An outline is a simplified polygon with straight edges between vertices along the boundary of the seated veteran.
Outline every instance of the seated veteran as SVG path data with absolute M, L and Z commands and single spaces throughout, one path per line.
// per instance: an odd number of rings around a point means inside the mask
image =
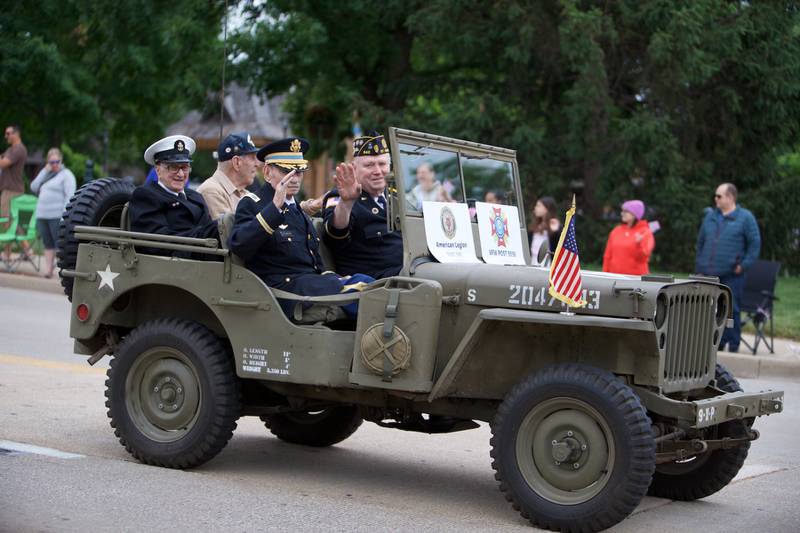
M 154 143 L 144 152 L 144 159 L 150 165 L 154 165 L 158 181 L 146 183 L 135 189 L 129 203 L 130 231 L 199 238 L 218 238 L 217 223 L 211 219 L 201 194 L 185 187 L 191 168 L 191 156 L 195 150 L 195 141 L 184 135 L 172 135 Z M 160 249 L 141 249 L 145 253 L 178 257 L 190 257 L 192 253 Z
M 241 198 L 250 193 L 247 189 L 254 181 L 259 163 L 256 157 L 258 149 L 253 142 L 250 134 L 245 132 L 227 135 L 218 146 L 218 163 L 216 172 L 200 185 L 197 190 L 203 197 L 208 208 L 211 218 L 216 219 L 226 212 L 234 212 Z
M 386 176 L 390 169 L 390 154 L 385 138 L 376 132 L 370 132 L 365 136 L 356 138 L 353 143 L 354 159 L 352 163 L 338 164 L 334 178 L 336 187 L 326 195 L 323 202 L 324 236 L 326 245 L 330 248 L 335 259 L 337 271 L 341 274 L 363 273 L 377 279 L 397 275 L 402 267 L 403 259 L 403 240 L 399 230 L 387 234 L 386 200 Z
M 272 143 L 259 150 L 257 158 L 264 162 L 263 172 L 266 182 L 256 198 L 248 195 L 239 202 L 229 242 L 229 249 L 244 260 L 247 267 L 264 281 L 268 286 L 301 295 L 316 296 L 335 294 L 357 290 L 374 279 L 360 274 L 343 278 L 333 272 L 323 272 L 323 266 L 319 251 L 319 238 L 309 217 L 303 213 L 295 200 L 295 195 L 300 191 L 303 173 L 309 167 L 304 155 L 310 145 L 305 139 L 289 138 Z M 291 318 L 294 302 L 280 300 L 283 311 Z M 349 316 L 356 317 L 358 304 L 350 304 L 342 307 Z

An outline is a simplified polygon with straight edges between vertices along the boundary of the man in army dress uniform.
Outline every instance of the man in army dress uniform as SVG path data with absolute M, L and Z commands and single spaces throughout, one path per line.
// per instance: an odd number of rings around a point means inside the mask
M 333 272 L 323 272 L 323 264 L 319 252 L 319 238 L 311 220 L 302 212 L 294 198 L 300 190 L 303 172 L 309 167 L 304 155 L 310 144 L 304 139 L 290 138 L 274 142 L 260 149 L 256 157 L 264 163 L 265 183 L 256 198 L 246 196 L 238 204 L 234 223 L 228 245 L 231 251 L 243 259 L 247 267 L 262 279 L 268 286 L 301 295 L 316 296 L 335 294 L 359 289 L 373 279 L 359 274 L 345 279 Z M 293 302 L 281 300 L 281 305 L 287 316 L 292 316 Z M 342 307 L 351 316 L 355 316 L 356 304 Z
M 335 178 L 336 188 L 327 194 L 323 201 L 324 211 L 325 242 L 334 254 L 337 271 L 341 274 L 364 273 L 376 279 L 397 275 L 402 267 L 403 257 L 402 235 L 398 230 L 387 234 L 386 201 L 386 176 L 390 169 L 390 154 L 385 138 L 376 132 L 371 132 L 354 140 L 354 162 L 338 164 Z
M 144 158 L 147 163 L 155 166 L 158 181 L 147 183 L 135 189 L 129 203 L 130 226 L 132 231 L 197 238 L 218 238 L 217 223 L 210 218 L 205 202 L 200 194 L 185 187 L 191 168 L 191 156 L 195 150 L 195 141 L 184 135 L 172 135 L 154 143 L 144 152 Z M 190 252 L 174 251 L 159 249 L 141 249 L 145 253 L 183 257 L 191 257 Z

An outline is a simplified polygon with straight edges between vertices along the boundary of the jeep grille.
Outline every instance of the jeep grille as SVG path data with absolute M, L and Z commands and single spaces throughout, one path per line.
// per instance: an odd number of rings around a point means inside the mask
M 716 345 L 719 339 L 720 329 L 715 319 L 717 302 L 720 294 L 720 288 L 711 285 L 695 284 L 682 284 L 665 288 L 660 295 L 662 312 L 666 312 L 666 320 L 661 320 L 661 326 L 658 330 L 659 346 L 664 357 L 663 377 L 664 381 L 664 392 L 684 391 L 704 387 L 714 376 L 716 357 Z

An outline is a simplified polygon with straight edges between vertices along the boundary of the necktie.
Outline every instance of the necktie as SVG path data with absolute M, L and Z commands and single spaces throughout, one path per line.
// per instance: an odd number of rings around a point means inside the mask
M 386 201 L 384 197 L 383 196 L 379 196 L 376 201 L 377 201 L 378 205 L 384 210 L 386 209 Z
M 186 199 L 186 195 L 184 191 L 180 191 L 178 194 L 179 197 L 184 200 Z

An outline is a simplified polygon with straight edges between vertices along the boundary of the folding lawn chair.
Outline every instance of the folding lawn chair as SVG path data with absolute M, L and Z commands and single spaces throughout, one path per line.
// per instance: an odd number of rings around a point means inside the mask
M 38 199 L 34 195 L 24 194 L 14 198 L 11 202 L 10 211 L 10 225 L 0 236 L 0 249 L 9 244 L 26 242 L 33 243 L 38 239 L 38 233 L 36 229 L 36 219 L 35 212 Z M 21 253 L 17 259 L 3 262 L 7 271 L 13 271 L 21 262 L 29 261 L 38 273 L 40 266 L 40 259 L 35 260 L 31 253 Z
M 742 302 L 740 306 L 741 312 L 746 314 L 742 321 L 742 327 L 747 323 L 752 323 L 756 331 L 752 347 L 742 336 L 741 342 L 756 355 L 759 344 L 762 340 L 770 353 L 774 353 L 773 301 L 778 300 L 774 293 L 777 277 L 780 267 L 780 262 L 757 260 L 746 273 Z M 765 326 L 769 324 L 769 340 L 765 333 Z

